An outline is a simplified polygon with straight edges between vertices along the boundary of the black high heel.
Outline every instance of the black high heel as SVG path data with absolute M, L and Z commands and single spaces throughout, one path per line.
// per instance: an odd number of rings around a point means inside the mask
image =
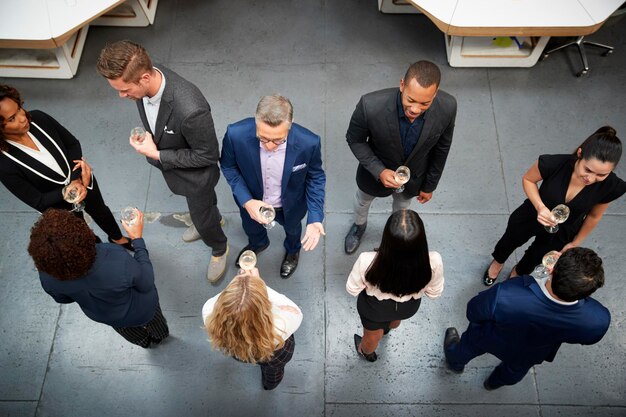
M 362 337 L 356 334 L 354 334 L 354 338 L 355 346 L 356 349 L 358 354 L 365 359 L 370 362 L 374 362 L 377 360 L 377 356 L 376 352 L 366 353 L 363 352 L 359 350 L 359 346 L 361 342 L 362 338 Z

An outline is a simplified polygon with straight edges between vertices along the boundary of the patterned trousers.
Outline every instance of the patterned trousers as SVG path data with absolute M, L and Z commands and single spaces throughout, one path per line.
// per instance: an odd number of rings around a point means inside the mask
M 149 348 L 152 343 L 159 344 L 161 341 L 169 336 L 169 329 L 166 320 L 161 311 L 160 305 L 158 305 L 153 319 L 143 326 L 131 327 L 113 327 L 115 331 L 131 343 L 138 345 L 144 348 Z
M 280 349 L 274 352 L 274 356 L 269 361 L 258 364 L 261 368 L 263 386 L 265 390 L 271 390 L 277 387 L 284 377 L 284 367 L 292 358 L 295 346 L 295 342 L 294 335 L 291 335 L 285 342 L 284 346 Z

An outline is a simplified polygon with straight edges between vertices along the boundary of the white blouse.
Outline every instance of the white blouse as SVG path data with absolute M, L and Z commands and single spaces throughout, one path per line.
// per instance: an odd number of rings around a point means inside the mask
M 346 289 L 351 295 L 356 296 L 365 288 L 367 295 L 376 297 L 379 300 L 391 299 L 397 302 L 405 302 L 411 299 L 418 299 L 424 294 L 430 298 L 437 298 L 442 294 L 444 286 L 443 264 L 441 256 L 438 252 L 432 251 L 429 252 L 430 262 L 432 273 L 431 280 L 422 290 L 417 293 L 410 294 L 399 297 L 393 294 L 383 293 L 378 287 L 371 284 L 365 279 L 365 274 L 378 252 L 362 252 L 355 263 L 346 283 Z
M 55 159 L 52 155 L 41 143 L 35 136 L 28 132 L 31 139 L 35 144 L 39 150 L 33 149 L 20 143 L 9 140 L 7 140 L 8 143 L 23 151 L 30 156 L 40 162 L 60 175 L 64 177 L 68 174 L 63 172 L 61 168 Z

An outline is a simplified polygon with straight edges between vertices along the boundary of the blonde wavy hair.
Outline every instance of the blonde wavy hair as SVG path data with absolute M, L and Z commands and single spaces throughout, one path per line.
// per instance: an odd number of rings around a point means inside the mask
M 273 321 L 272 306 L 268 297 L 267 288 L 262 278 L 246 273 L 234 277 L 217 299 L 212 312 L 205 321 L 205 327 L 213 347 L 228 355 L 249 363 L 265 362 L 271 359 L 275 350 L 283 347 L 285 341 L 275 330 Z

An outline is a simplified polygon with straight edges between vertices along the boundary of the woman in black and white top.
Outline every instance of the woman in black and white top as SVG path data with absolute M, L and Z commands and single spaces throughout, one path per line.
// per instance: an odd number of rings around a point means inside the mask
M 0 83 L 0 180 L 8 190 L 23 202 L 41 213 L 50 207 L 71 210 L 72 205 L 64 200 L 62 191 L 65 185 L 72 184 L 79 190 L 79 201 L 85 202 L 85 210 L 108 236 L 110 242 L 116 243 L 132 250 L 129 240 L 123 236 L 114 216 L 104 202 L 96 180 L 92 174 L 91 168 L 83 158 L 80 144 L 74 136 L 54 119 L 42 111 L 27 112 L 22 106 L 22 101 L 19 93 L 16 89 Z M 74 214 L 82 217 L 81 211 Z

